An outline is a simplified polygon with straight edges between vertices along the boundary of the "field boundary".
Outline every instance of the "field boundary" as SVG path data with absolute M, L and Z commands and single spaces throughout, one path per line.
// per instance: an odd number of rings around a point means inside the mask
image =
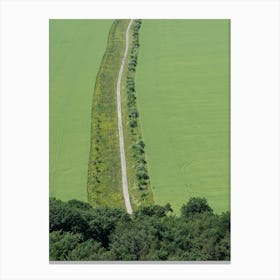
M 122 96 L 122 111 L 124 123 L 123 129 L 124 129 L 126 161 L 127 163 L 127 175 L 131 204 L 132 202 L 133 209 L 137 209 L 140 207 L 154 204 L 153 192 L 151 186 L 150 178 L 148 174 L 148 165 L 145 150 L 145 145 L 141 130 L 141 124 L 139 112 L 137 104 L 137 90 L 135 80 L 138 56 L 140 48 L 139 37 L 139 32 L 143 21 L 135 18 L 130 29 L 129 52 L 129 58 L 127 59 L 122 80 L 122 92 L 125 92 Z

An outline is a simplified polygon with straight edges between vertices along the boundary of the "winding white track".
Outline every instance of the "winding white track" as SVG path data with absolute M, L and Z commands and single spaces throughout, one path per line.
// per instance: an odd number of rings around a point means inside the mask
M 120 68 L 117 83 L 117 104 L 118 126 L 119 142 L 120 148 L 121 165 L 122 181 L 122 185 L 123 193 L 126 209 L 128 214 L 132 214 L 132 209 L 129 196 L 127 178 L 126 164 L 125 153 L 124 144 L 123 129 L 122 122 L 121 101 L 121 81 L 123 73 L 125 61 L 127 56 L 129 44 L 129 31 L 133 20 L 131 20 L 127 28 L 126 33 L 126 42 L 125 49 Z

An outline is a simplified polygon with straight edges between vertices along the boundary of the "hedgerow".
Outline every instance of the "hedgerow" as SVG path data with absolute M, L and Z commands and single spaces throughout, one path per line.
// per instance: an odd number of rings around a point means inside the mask
M 129 125 L 132 133 L 135 137 L 133 142 L 132 147 L 134 162 L 135 172 L 135 176 L 139 190 L 146 190 L 149 183 L 149 177 L 148 172 L 147 163 L 145 159 L 145 144 L 143 141 L 139 127 L 139 113 L 137 109 L 137 105 L 136 101 L 137 99 L 136 95 L 135 82 L 135 76 L 139 49 L 140 45 L 139 40 L 139 31 L 142 23 L 140 19 L 134 21 L 132 27 L 132 45 L 129 58 L 128 65 L 128 69 L 126 81 L 127 102 L 128 110 Z

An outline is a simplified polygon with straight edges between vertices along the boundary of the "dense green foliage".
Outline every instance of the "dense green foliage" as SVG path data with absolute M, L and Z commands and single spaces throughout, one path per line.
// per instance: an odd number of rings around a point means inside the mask
M 204 198 L 191 198 L 188 203 L 187 205 L 183 205 L 181 209 L 181 212 L 182 216 L 188 218 L 188 217 L 192 217 L 194 214 L 206 212 L 212 213 L 213 210 L 211 208 L 208 204 L 206 199 Z
M 75 200 L 64 202 L 51 198 L 50 203 L 50 260 L 73 260 L 78 261 L 111 260 L 125 260 L 129 261 L 144 260 L 152 260 L 157 261 L 161 260 L 180 261 L 211 260 L 230 260 L 230 216 L 229 212 L 218 215 L 213 213 L 205 199 L 193 198 L 182 207 L 182 216 L 176 216 L 172 214 L 172 209 L 168 203 L 165 207 L 154 205 L 141 208 L 129 216 L 123 209 L 103 207 L 92 208 L 89 204 Z
M 64 20 L 51 19 L 49 22 L 49 106 L 50 110 L 49 115 L 49 157 L 50 195 L 66 201 L 75 198 L 81 200 L 87 201 L 87 188 L 86 190 L 90 139 L 90 124 L 91 106 L 94 83 L 104 52 L 112 20 L 74 20 L 62 19 Z
M 134 142 L 132 146 L 133 154 L 135 161 L 134 165 L 135 167 L 135 176 L 137 180 L 137 185 L 140 190 L 146 190 L 149 183 L 149 177 L 146 164 L 145 151 L 145 145 L 141 136 L 140 130 L 136 130 L 136 127 L 139 126 L 139 113 L 137 109 L 136 102 L 135 79 L 134 80 L 135 74 L 138 54 L 139 42 L 139 30 L 141 26 L 141 20 L 135 20 L 133 27 L 133 38 L 132 45 L 128 67 L 127 82 L 127 103 L 129 115 L 129 124 L 131 128 L 131 133 L 135 135 Z
M 95 206 L 100 205 L 106 205 L 114 207 L 124 207 L 124 203 L 122 194 L 120 157 L 117 118 L 116 91 L 118 75 L 125 47 L 125 35 L 129 20 L 114 20 L 109 34 L 107 47 L 103 59 L 96 79 L 92 106 L 91 127 L 91 143 L 89 159 L 87 188 L 88 192 L 88 199 L 90 203 Z
M 135 79 L 137 90 L 137 102 L 141 123 L 142 133 L 146 144 L 145 149 L 153 191 L 155 203 L 163 205 L 169 201 L 172 205 L 175 213 L 179 213 L 182 204 L 191 197 L 205 197 L 215 212 L 219 213 L 229 210 L 230 194 L 230 20 L 216 20 L 211 19 L 203 20 L 152 20 L 146 19 L 142 21 L 140 36 L 140 49 L 137 62 L 137 73 Z

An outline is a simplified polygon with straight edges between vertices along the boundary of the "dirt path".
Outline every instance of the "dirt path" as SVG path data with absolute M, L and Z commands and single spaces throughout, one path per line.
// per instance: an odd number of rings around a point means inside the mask
M 123 73 L 125 61 L 127 56 L 129 44 L 129 31 L 133 20 L 131 20 L 127 28 L 126 33 L 126 42 L 125 49 L 120 68 L 117 83 L 117 104 L 118 126 L 118 131 L 119 137 L 120 151 L 121 163 L 122 183 L 123 195 L 124 197 L 126 209 L 128 214 L 132 214 L 132 209 L 129 196 L 127 179 L 126 164 L 125 153 L 124 144 L 123 129 L 122 122 L 121 101 L 121 81 Z

